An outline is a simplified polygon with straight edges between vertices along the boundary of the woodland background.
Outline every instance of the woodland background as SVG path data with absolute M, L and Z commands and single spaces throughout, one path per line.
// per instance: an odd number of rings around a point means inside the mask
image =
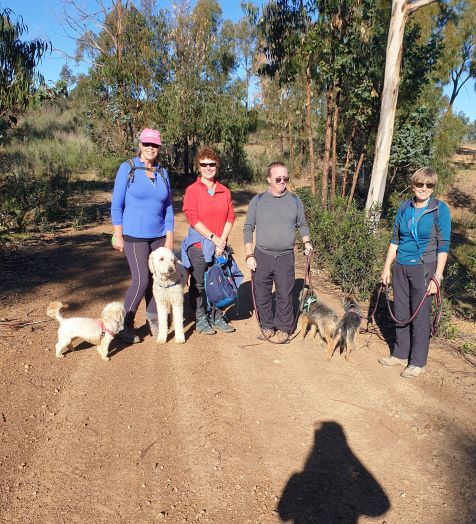
M 267 163 L 280 159 L 288 164 L 294 185 L 305 202 L 317 251 L 316 263 L 343 289 L 368 297 L 378 280 L 393 214 L 408 190 L 408 175 L 421 166 L 430 165 L 440 174 L 440 195 L 453 186 L 456 152 L 476 138 L 476 124 L 451 109 L 463 85 L 476 77 L 475 41 L 476 0 L 431 1 L 408 17 L 405 28 L 396 116 L 381 218 L 377 227 L 364 209 L 369 187 L 379 123 L 389 25 L 392 14 L 391 2 L 355 0 L 272 1 L 260 7 L 242 2 L 243 17 L 237 24 L 225 19 L 217 0 L 180 1 L 160 10 L 154 0 L 91 2 L 89 12 L 71 0 L 63 0 L 63 24 L 76 39 L 76 60 L 89 63 L 88 73 L 75 76 L 66 64 L 56 85 L 47 85 L 37 71 L 43 57 L 51 50 L 50 42 L 25 40 L 26 29 L 20 14 L 0 7 L 0 257 L 28 235 L 65 223 L 77 227 L 109 217 L 89 214 L 86 195 L 92 189 L 109 187 L 119 164 L 136 151 L 138 134 L 143 127 L 159 128 L 163 137 L 162 163 L 170 170 L 174 191 L 180 192 L 194 176 L 193 156 L 203 143 L 218 147 L 222 156 L 221 178 L 232 188 L 264 181 Z M 455 332 L 450 315 L 474 320 L 476 300 L 475 200 L 465 196 L 464 211 L 454 218 L 453 248 L 446 281 L 447 299 L 443 333 L 450 338 Z M 443 86 L 452 85 L 451 97 L 443 95 Z M 468 178 L 475 174 L 466 166 Z M 467 349 L 476 351 L 474 342 Z

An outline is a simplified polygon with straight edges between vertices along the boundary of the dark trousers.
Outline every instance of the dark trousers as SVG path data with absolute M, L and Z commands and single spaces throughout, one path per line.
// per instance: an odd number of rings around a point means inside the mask
M 190 269 L 191 274 L 189 290 L 190 305 L 195 314 L 196 320 L 205 315 L 209 315 L 214 320 L 223 316 L 223 312 L 217 309 L 213 309 L 209 308 L 206 295 L 204 283 L 204 277 L 205 273 L 212 264 L 205 261 L 204 255 L 202 250 L 192 246 L 187 251 L 192 266 Z
M 255 253 L 257 266 L 253 276 L 256 303 L 258 311 L 260 324 L 263 329 L 277 329 L 291 335 L 294 325 L 293 302 L 293 290 L 295 282 L 294 257 L 294 252 L 278 256 L 267 254 L 256 248 Z M 273 314 L 272 299 L 273 283 L 275 287 L 275 310 Z
M 131 273 L 131 283 L 125 295 L 124 306 L 126 312 L 136 312 L 143 296 L 145 297 L 147 318 L 157 318 L 157 307 L 152 291 L 153 281 L 152 276 L 149 270 L 148 261 L 150 253 L 165 244 L 165 236 L 152 241 L 136 242 L 124 242 L 124 250 L 129 266 Z
M 427 289 L 430 279 L 434 275 L 436 268 L 436 262 L 424 264 L 414 265 L 402 265 L 395 262 L 393 271 L 394 307 L 396 318 L 400 320 L 409 319 L 418 306 Z M 429 349 L 429 343 L 431 332 L 431 322 L 432 298 L 427 298 L 424 303 L 413 323 L 402 326 L 396 324 L 396 339 L 393 354 L 397 358 L 409 360 L 409 364 L 421 367 L 426 366 Z

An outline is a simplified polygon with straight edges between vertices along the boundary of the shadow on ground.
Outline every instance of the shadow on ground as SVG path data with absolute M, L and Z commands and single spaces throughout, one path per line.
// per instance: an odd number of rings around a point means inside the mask
M 284 489 L 277 508 L 279 516 L 283 522 L 291 521 L 295 524 L 302 524 L 312 522 L 351 524 L 357 523 L 360 516 L 378 517 L 384 514 L 390 507 L 389 499 L 379 483 L 354 454 L 348 445 L 342 426 L 335 421 L 322 422 L 321 427 L 315 431 L 314 445 L 301 472 L 292 475 Z

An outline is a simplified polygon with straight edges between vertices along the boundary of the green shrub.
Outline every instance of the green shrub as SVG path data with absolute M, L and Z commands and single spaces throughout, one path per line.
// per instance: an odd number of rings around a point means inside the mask
M 332 280 L 346 292 L 353 292 L 366 299 L 378 283 L 383 264 L 384 257 L 388 244 L 388 233 L 384 230 L 379 230 L 375 235 L 372 231 L 372 227 L 364 212 L 353 206 L 346 212 L 346 202 L 342 199 L 336 199 L 332 209 L 322 209 L 320 202 L 320 198 L 314 195 L 306 188 L 298 191 L 304 205 L 311 232 L 311 238 L 316 250 L 316 262 L 330 272 Z

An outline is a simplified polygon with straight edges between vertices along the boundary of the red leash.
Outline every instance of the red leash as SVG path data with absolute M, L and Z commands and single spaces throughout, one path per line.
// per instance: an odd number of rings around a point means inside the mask
M 387 291 L 387 286 L 382 283 L 379 288 L 375 305 L 371 315 L 367 319 L 367 329 L 362 333 L 371 332 L 369 328 L 370 324 L 375 325 L 375 314 L 377 310 L 382 291 L 384 291 L 386 297 L 387 307 L 390 316 L 393 321 L 400 326 L 404 326 L 409 324 L 415 319 L 427 298 L 431 296 L 429 292 L 426 292 L 412 316 L 407 320 L 400 320 L 396 318 L 390 304 L 390 302 Z M 437 333 L 442 313 L 442 306 L 441 287 L 437 278 L 433 276 L 430 280 L 434 282 L 437 290 L 435 296 L 436 311 L 431 324 L 432 329 L 431 331 L 432 337 Z

